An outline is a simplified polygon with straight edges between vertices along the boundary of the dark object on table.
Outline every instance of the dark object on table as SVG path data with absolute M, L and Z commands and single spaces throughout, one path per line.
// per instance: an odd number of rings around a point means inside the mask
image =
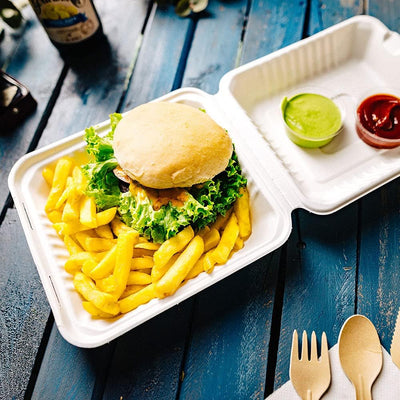
M 0 71 L 0 133 L 2 134 L 7 132 L 14 128 L 23 120 L 36 109 L 37 104 L 27 88 L 3 71 Z
M 0 0 L 0 16 L 4 22 L 8 24 L 11 28 L 15 29 L 19 28 L 22 22 L 22 16 L 20 11 L 19 10 L 11 1 L 7 0 Z

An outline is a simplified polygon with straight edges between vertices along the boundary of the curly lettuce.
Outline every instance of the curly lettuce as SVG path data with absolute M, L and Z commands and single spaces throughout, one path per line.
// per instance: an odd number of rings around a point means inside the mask
M 113 170 L 118 164 L 113 152 L 112 143 L 115 128 L 122 117 L 120 114 L 111 114 L 111 129 L 104 137 L 100 137 L 93 128 L 88 128 L 85 133 L 88 154 L 94 157 L 94 161 L 85 165 L 83 169 L 88 181 L 86 192 L 87 196 L 92 196 L 95 200 L 98 210 L 102 210 L 116 206 L 121 220 L 147 238 L 160 243 L 172 237 L 189 224 L 196 230 L 200 230 L 216 220 L 219 215 L 224 215 L 240 195 L 239 189 L 247 184 L 246 178 L 242 175 L 237 156 L 234 150 L 226 169 L 211 180 L 187 189 L 188 195 L 183 205 L 174 205 L 170 202 L 155 211 L 151 200 L 148 196 L 134 196 L 131 191 L 121 193 L 118 177 L 114 175 Z

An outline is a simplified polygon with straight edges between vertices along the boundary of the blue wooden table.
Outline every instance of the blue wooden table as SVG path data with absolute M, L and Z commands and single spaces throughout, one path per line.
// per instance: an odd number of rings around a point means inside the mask
M 397 311 L 400 304 L 400 187 L 397 179 L 330 216 L 318 216 L 298 209 L 292 213 L 293 229 L 288 241 L 282 247 L 237 273 L 100 348 L 83 349 L 72 346 L 61 337 L 55 324 L 7 187 L 7 176 L 13 164 L 24 154 L 106 119 L 111 112 L 126 110 L 183 86 L 193 86 L 215 94 L 220 79 L 229 70 L 297 41 L 354 15 L 369 14 L 379 18 L 392 30 L 400 31 L 400 2 L 391 0 L 211 0 L 206 12 L 183 19 L 176 16 L 172 7 L 161 9 L 154 3 L 143 0 L 97 0 L 96 4 L 110 45 L 109 52 L 100 57 L 85 57 L 77 67 L 65 64 L 28 7 L 23 10 L 26 21 L 25 30 L 7 38 L 0 46 L 0 61 L 6 71 L 29 87 L 38 104 L 37 111 L 11 134 L 0 136 L 0 201 L 1 205 L 0 278 L 0 399 L 262 399 L 288 380 L 289 352 L 293 329 L 326 332 L 330 346 L 336 343 L 342 323 L 354 313 L 365 314 L 375 324 L 384 348 L 389 349 Z

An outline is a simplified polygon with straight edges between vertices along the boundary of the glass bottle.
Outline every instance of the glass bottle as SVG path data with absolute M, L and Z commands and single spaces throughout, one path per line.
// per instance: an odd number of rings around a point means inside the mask
M 104 39 L 103 31 L 101 22 L 92 0 L 73 0 L 69 1 L 59 0 L 29 0 L 37 16 L 54 46 L 64 55 L 78 55 L 88 51 Z

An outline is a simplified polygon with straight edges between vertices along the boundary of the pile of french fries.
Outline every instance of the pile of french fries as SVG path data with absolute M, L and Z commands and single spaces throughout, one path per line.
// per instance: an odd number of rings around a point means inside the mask
M 73 276 L 73 284 L 78 293 L 82 296 L 84 309 L 96 318 L 112 318 L 122 313 L 126 313 L 155 298 L 162 298 L 172 295 L 186 282 L 204 272 L 211 273 L 215 266 L 225 264 L 232 254 L 243 247 L 245 240 L 251 235 L 251 224 L 248 191 L 242 188 L 242 195 L 224 217 L 220 216 L 213 225 L 195 233 L 190 225 L 174 236 L 161 244 L 154 243 L 139 235 L 137 231 L 125 225 L 118 217 L 116 207 L 98 212 L 93 198 L 85 195 L 86 181 L 81 169 L 69 158 L 60 158 L 54 168 L 47 167 L 41 172 L 50 189 L 44 210 L 58 234 L 63 240 L 70 255 L 65 264 L 65 270 Z

